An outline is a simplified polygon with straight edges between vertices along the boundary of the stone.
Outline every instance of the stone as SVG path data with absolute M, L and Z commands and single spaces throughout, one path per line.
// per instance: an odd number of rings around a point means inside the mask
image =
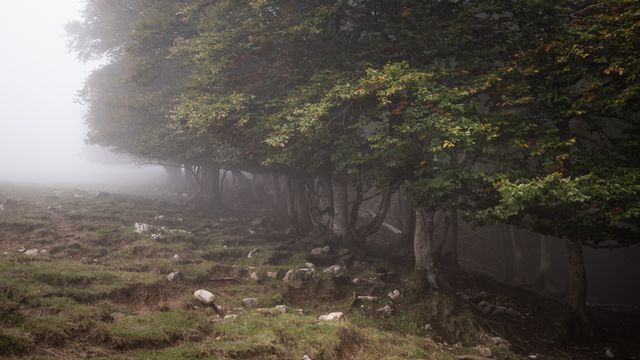
M 153 228 L 153 226 L 149 224 L 143 223 L 135 223 L 134 225 L 134 229 L 135 233 L 140 234 L 146 233 L 150 232 Z
M 334 265 L 324 269 L 323 273 L 329 273 L 333 275 L 337 275 L 342 269 L 343 268 L 339 265 Z
M 278 272 L 267 272 L 267 278 L 274 280 L 277 279 L 278 275 Z
M 178 272 L 172 272 L 166 276 L 166 279 L 171 282 L 179 280 L 182 278 L 182 273 Z
M 257 272 L 252 272 L 250 276 L 250 280 L 255 281 L 253 282 L 257 282 L 261 281 L 260 277 Z
M 393 311 L 393 309 L 389 306 L 388 305 L 384 307 L 376 310 L 376 312 L 380 313 L 385 317 L 389 317 L 392 315 Z
M 151 239 L 155 241 L 161 241 L 165 239 L 165 236 L 162 234 L 156 233 L 151 235 Z
M 312 360 L 309 356 L 305 354 L 302 359 L 303 360 Z
M 326 246 L 321 249 L 322 253 L 325 253 L 326 254 L 330 252 L 331 250 L 330 246 L 326 245 L 328 246 Z
M 253 226 L 260 226 L 264 224 L 265 219 L 261 217 L 254 219 L 251 224 Z
M 480 355 L 487 358 L 491 358 L 493 355 L 491 349 L 487 347 L 478 346 L 476 349 Z
M 506 312 L 509 316 L 518 317 L 522 317 L 523 315 L 522 313 L 512 308 L 508 308 L 507 310 L 506 308 Z
M 378 301 L 379 299 L 378 297 L 372 296 L 357 296 L 357 299 L 363 301 Z
M 399 290 L 395 290 L 393 291 L 388 293 L 387 295 L 391 300 L 395 300 L 399 298 L 400 296 L 401 295 Z
M 298 234 L 298 230 L 296 228 L 290 227 L 286 229 L 285 229 L 284 233 L 286 234 L 284 235 L 290 236 Z
M 282 313 L 287 313 L 288 309 L 289 308 L 285 305 L 278 305 L 274 308 L 278 311 Z
M 345 248 L 338 250 L 338 255 L 341 256 L 345 256 L 349 254 L 350 254 L 350 250 Z
M 247 258 L 252 258 L 259 252 L 259 248 L 256 248 L 254 249 L 248 253 Z
M 618 356 L 616 356 L 616 352 L 613 348 L 609 347 L 606 347 L 604 350 L 604 356 L 609 359 L 614 359 Z
M 25 251 L 24 254 L 28 256 L 37 256 L 39 253 L 39 249 L 30 249 Z
M 323 249 L 321 248 L 315 248 L 311 250 L 311 254 L 314 255 L 322 255 L 323 253 Z
M 316 276 L 315 271 L 308 268 L 302 268 L 304 269 L 290 270 L 284 275 L 283 281 L 290 287 L 300 289 L 306 284 L 315 280 Z
M 214 303 L 215 297 L 212 293 L 206 290 L 201 289 L 194 292 L 194 297 L 201 302 L 205 304 L 209 305 Z
M 259 304 L 259 302 L 257 298 L 246 298 L 242 300 L 242 304 L 246 307 L 249 308 L 253 308 L 258 306 Z
M 46 249 L 41 249 L 39 253 L 41 255 L 46 255 L 48 252 L 48 250 Z
M 240 316 L 235 314 L 230 314 L 225 316 L 224 315 L 224 320 L 228 320 L 232 321 L 238 318 Z
M 316 269 L 315 265 L 313 263 L 307 262 L 306 264 L 305 262 L 305 267 L 313 271 L 317 270 Z
M 328 314 L 322 315 L 318 317 L 318 320 L 323 321 L 343 321 L 345 320 L 344 315 L 342 312 L 333 312 Z

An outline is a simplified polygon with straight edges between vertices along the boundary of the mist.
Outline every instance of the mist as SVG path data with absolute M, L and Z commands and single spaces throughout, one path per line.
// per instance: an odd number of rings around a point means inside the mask
M 0 93 L 0 181 L 7 182 L 92 184 L 97 183 L 131 184 L 155 180 L 163 174 L 160 169 L 150 167 L 138 168 L 133 161 L 129 164 L 100 163 L 89 156 L 101 150 L 91 149 L 85 143 L 86 128 L 83 117 L 87 109 L 76 101 L 76 95 L 90 72 L 98 64 L 81 62 L 68 48 L 68 41 L 63 25 L 79 17 L 83 2 L 79 0 L 53 1 L 38 0 L 34 1 L 4 1 L 0 3 L 0 31 L 3 35 L 3 46 L 0 67 L 1 76 Z

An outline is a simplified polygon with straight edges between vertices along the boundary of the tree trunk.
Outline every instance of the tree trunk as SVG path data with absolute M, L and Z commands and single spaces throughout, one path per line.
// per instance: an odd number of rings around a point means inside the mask
M 222 197 L 222 192 L 220 186 L 220 166 L 216 164 L 211 164 L 208 170 L 209 184 L 210 188 L 209 203 L 209 207 L 212 209 L 220 209 L 224 208 Z
M 568 249 L 569 273 L 569 279 L 567 301 L 569 309 L 568 329 L 570 337 L 575 339 L 593 335 L 593 329 L 591 321 L 588 315 L 586 306 L 587 286 L 587 280 L 581 241 L 571 239 L 567 241 Z
M 418 287 L 424 291 L 438 289 L 438 270 L 434 260 L 433 247 L 434 221 L 435 211 L 426 211 L 422 209 L 415 210 L 416 224 L 414 240 L 415 266 Z
M 511 244 L 511 248 L 513 260 L 514 285 L 521 285 L 525 282 L 523 276 L 522 262 L 524 258 L 520 242 L 520 233 L 517 228 L 513 226 L 509 226 Z
M 274 194 L 273 205 L 277 212 L 283 215 L 287 213 L 287 201 L 286 197 L 285 190 L 283 189 L 281 176 L 275 173 L 272 173 L 272 182 L 273 190 Z
M 326 229 L 331 229 L 333 224 L 333 212 L 334 208 L 333 199 L 333 191 L 331 181 L 331 176 L 325 175 L 320 175 L 318 180 L 319 182 L 319 196 L 318 207 L 320 212 L 321 220 L 320 220 L 326 227 Z
M 343 179 L 334 177 L 332 181 L 333 183 L 333 219 L 332 230 L 333 234 L 339 238 L 346 239 L 349 226 L 348 207 L 348 189 L 346 181 Z
M 288 175 L 285 179 L 286 189 L 286 202 L 287 214 L 290 225 L 297 228 L 297 216 L 295 202 L 295 190 L 293 185 L 293 181 Z
M 442 260 L 450 264 L 455 266 L 459 266 L 458 255 L 458 241 L 459 235 L 458 212 L 456 208 L 450 210 L 450 223 L 451 235 L 448 240 L 445 244 L 442 255 Z
M 296 226 L 301 233 L 307 233 L 312 230 L 313 224 L 311 218 L 311 213 L 307 197 L 306 190 L 305 181 L 302 179 L 292 179 L 293 187 L 293 194 L 296 218 Z
M 546 292 L 552 290 L 548 281 L 548 274 L 551 268 L 551 252 L 549 246 L 549 238 L 545 235 L 539 235 L 540 247 L 540 251 L 539 264 L 536 275 L 536 279 L 534 285 L 539 289 Z
M 504 283 L 509 284 L 514 284 L 513 260 L 513 254 L 511 250 L 511 245 L 509 225 L 505 224 L 501 224 L 500 228 L 502 235 L 502 245 L 504 265 L 504 274 L 503 279 Z
M 403 194 L 399 194 L 400 209 L 400 213 L 402 226 L 402 238 L 400 246 L 402 247 L 411 248 L 411 245 L 414 239 L 414 236 L 416 224 L 415 212 L 410 205 L 402 195 Z

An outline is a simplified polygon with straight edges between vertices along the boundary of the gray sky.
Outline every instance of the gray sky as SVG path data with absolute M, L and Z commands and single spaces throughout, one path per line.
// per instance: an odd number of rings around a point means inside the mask
M 85 133 L 83 116 L 84 108 L 74 102 L 75 94 L 81 87 L 92 66 L 81 62 L 68 50 L 64 30 L 64 24 L 81 16 L 82 0 L 21 0 L 17 1 L 0 1 L 0 32 L 2 39 L 0 58 L 0 181 L 61 182 L 125 182 L 133 176 L 155 174 L 156 171 L 100 165 L 85 160 L 82 155 Z

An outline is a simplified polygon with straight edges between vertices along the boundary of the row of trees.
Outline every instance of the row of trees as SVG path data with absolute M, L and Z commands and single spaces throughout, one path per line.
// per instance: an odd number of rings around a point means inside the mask
M 101 58 L 104 64 L 89 77 L 80 97 L 88 104 L 89 142 L 159 162 L 185 165 L 197 179 L 202 197 L 213 207 L 221 207 L 220 169 L 272 175 L 279 206 L 287 211 L 290 221 L 304 232 L 321 226 L 352 248 L 366 249 L 366 238 L 381 228 L 393 194 L 399 190 L 411 206 L 415 221 L 414 254 L 419 283 L 428 289 L 439 285 L 433 221 L 437 212 L 461 213 L 477 223 L 504 222 L 555 237 L 568 239 L 571 270 L 568 303 L 576 325 L 588 324 L 585 306 L 586 284 L 582 247 L 627 246 L 635 242 L 640 213 L 639 150 L 640 63 L 636 55 L 640 45 L 640 2 L 629 0 L 494 1 L 490 0 L 214 0 L 87 0 L 83 20 L 68 25 L 72 46 L 83 59 Z M 378 210 L 368 221 L 358 220 L 361 204 L 372 195 L 380 198 Z

